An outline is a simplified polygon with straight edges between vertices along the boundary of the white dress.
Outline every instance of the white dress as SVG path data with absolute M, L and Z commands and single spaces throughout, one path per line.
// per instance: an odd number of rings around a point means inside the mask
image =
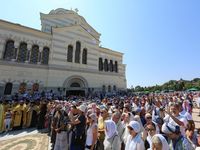
M 93 141 L 93 129 L 96 128 L 97 128 L 97 123 L 93 123 L 88 129 L 87 131 L 86 144 L 87 146 L 91 146 Z

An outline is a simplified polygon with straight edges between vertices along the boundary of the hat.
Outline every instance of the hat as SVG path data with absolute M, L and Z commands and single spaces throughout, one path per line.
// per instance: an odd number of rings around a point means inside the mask
M 130 106 L 127 102 L 126 104 L 125 102 L 124 107 L 129 108 Z
M 102 111 L 102 109 L 106 109 L 107 111 L 107 107 L 104 105 L 100 105 L 99 107 Z
M 59 103 L 59 100 L 55 100 L 55 103 Z
M 111 110 L 113 110 L 117 108 L 115 106 L 111 106 Z
M 73 100 L 72 105 L 76 106 L 78 104 L 74 101 Z
M 131 121 L 128 126 L 129 127 L 130 127 L 137 133 L 139 133 L 141 129 L 140 124 L 136 121 Z
M 137 113 L 140 113 L 142 109 L 138 107 L 135 109 L 136 114 Z
M 124 97 L 120 97 L 121 100 L 124 100 Z
M 152 116 L 150 113 L 146 113 L 145 118 L 149 117 L 153 117 Z
M 81 105 L 77 108 L 83 112 L 85 112 L 87 107 L 85 105 Z
M 95 113 L 90 114 L 89 116 L 93 121 L 97 121 L 97 117 Z

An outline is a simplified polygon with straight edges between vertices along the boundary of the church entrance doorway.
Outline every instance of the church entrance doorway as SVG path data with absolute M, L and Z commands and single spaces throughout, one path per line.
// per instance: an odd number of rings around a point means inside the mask
M 74 95 L 72 96 L 85 96 L 87 92 L 88 86 L 87 80 L 80 76 L 72 76 L 68 78 L 67 78 L 65 82 L 64 83 L 63 87 L 66 87 L 66 97 Z

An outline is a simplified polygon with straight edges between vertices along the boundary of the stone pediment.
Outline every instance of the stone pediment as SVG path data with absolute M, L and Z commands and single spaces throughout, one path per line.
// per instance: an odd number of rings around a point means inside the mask
M 46 14 L 40 13 L 41 17 L 41 20 L 47 19 L 49 23 L 49 21 L 58 22 L 56 21 L 62 22 L 62 21 L 64 22 L 68 20 L 72 21 L 73 23 L 71 24 L 75 25 L 79 24 L 80 25 L 91 32 L 91 34 L 97 38 L 95 39 L 99 39 L 101 34 L 96 31 L 93 27 L 89 25 L 85 19 L 85 18 L 78 14 L 79 13 L 73 10 L 69 10 L 61 8 L 57 8 L 59 9 L 51 10 L 49 14 Z M 65 26 L 63 23 L 63 27 Z M 67 24 L 66 26 L 68 26 Z
M 94 43 L 98 44 L 100 41 L 93 36 L 90 32 L 91 31 L 89 31 L 82 26 L 80 25 L 75 25 L 71 26 L 58 28 L 53 28 L 53 32 L 62 33 L 62 34 L 64 33 L 71 32 L 75 32 L 79 34 L 80 35 L 84 35 L 82 36 L 87 37 L 94 42 L 95 39 L 96 42 Z

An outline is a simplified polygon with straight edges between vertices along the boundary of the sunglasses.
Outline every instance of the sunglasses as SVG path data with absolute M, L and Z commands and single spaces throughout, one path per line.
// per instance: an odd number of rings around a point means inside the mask
M 152 117 L 148 117 L 145 119 L 152 119 Z
M 146 130 L 150 132 L 155 131 L 155 129 L 153 129 L 147 128 L 149 129 Z

